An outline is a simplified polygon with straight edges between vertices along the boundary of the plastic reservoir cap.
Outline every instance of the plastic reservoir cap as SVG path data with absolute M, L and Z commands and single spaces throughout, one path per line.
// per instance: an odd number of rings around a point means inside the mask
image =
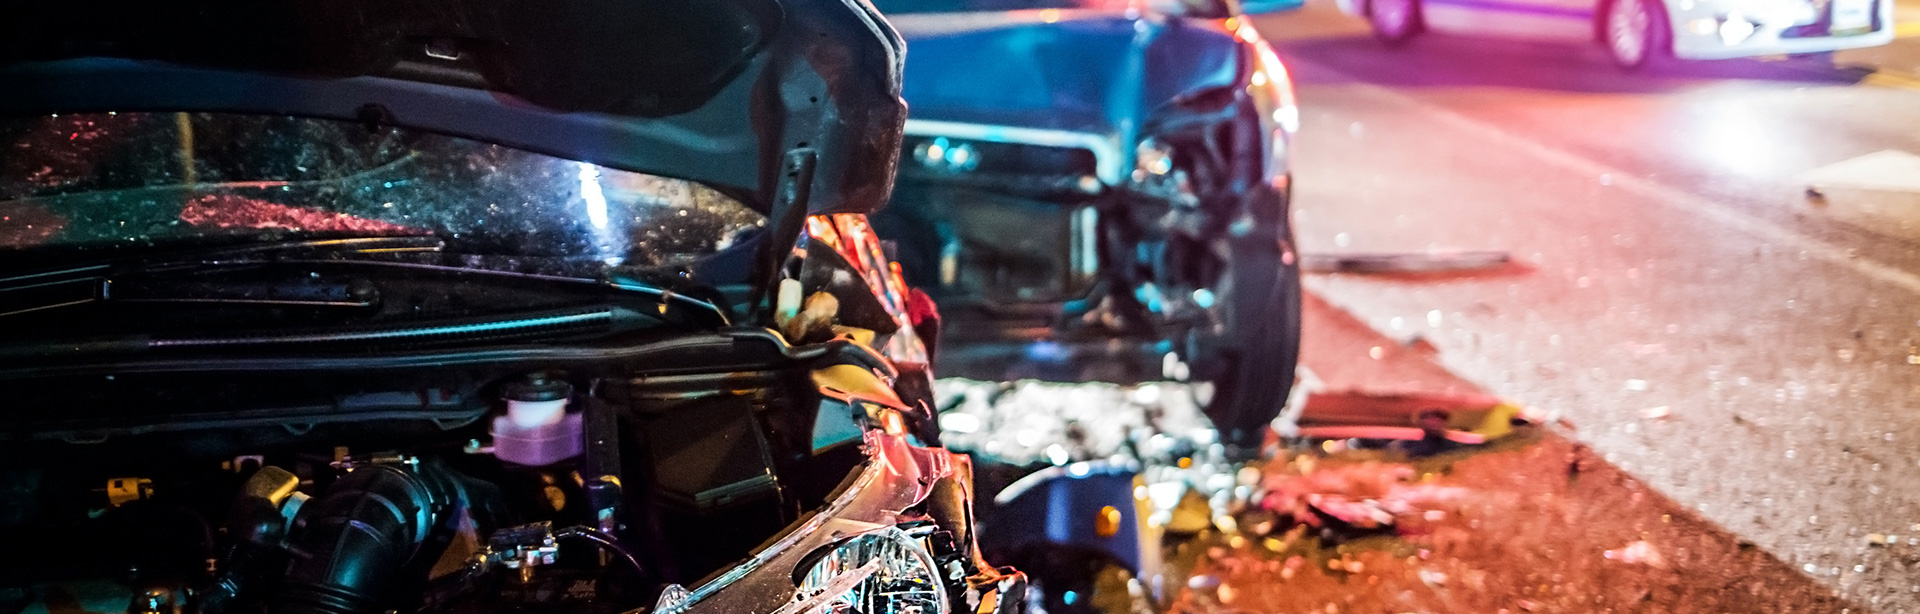
M 547 374 L 536 372 L 502 386 L 502 396 L 507 406 L 507 417 L 513 426 L 523 429 L 534 429 L 558 424 L 563 420 L 572 388 L 566 381 L 551 377 Z
M 550 374 L 543 372 L 536 372 L 505 384 L 502 389 L 502 399 L 511 402 L 537 402 L 564 401 L 572 394 L 571 385 L 564 380 L 553 378 Z

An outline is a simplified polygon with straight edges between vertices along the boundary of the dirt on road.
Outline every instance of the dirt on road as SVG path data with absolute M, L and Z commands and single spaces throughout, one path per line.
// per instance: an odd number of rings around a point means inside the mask
M 1266 463 L 1259 501 L 1228 523 L 1170 547 L 1169 560 L 1185 579 L 1167 577 L 1163 589 L 1175 612 L 1421 612 L 1448 613 L 1591 612 L 1710 613 L 1783 612 L 1860 613 L 1870 609 L 1839 598 L 1826 586 L 1650 489 L 1568 437 L 1578 426 L 1562 421 L 1528 429 L 1485 447 L 1414 461 L 1377 451 L 1289 450 Z M 1303 360 L 1327 390 L 1383 394 L 1480 392 L 1438 365 L 1418 340 L 1393 340 L 1380 335 L 1342 311 L 1310 295 L 1307 302 Z M 1909 568 L 1920 574 L 1920 545 L 1904 540 L 1884 545 Z M 1307 508 L 1339 510 L 1358 525 Z
M 1865 612 L 1776 558 L 1688 512 L 1565 438 L 1535 429 L 1488 449 L 1413 462 L 1392 462 L 1370 453 L 1305 454 L 1267 465 L 1267 508 L 1242 513 L 1232 533 L 1213 530 L 1174 548 L 1173 561 L 1188 563 L 1193 571 L 1171 609 L 1176 612 L 1433 612 L 1437 613 L 1596 612 L 1725 613 L 1758 612 Z M 1307 490 L 1391 509 L 1391 526 L 1368 531 L 1346 526 L 1337 531 L 1299 525 L 1276 499 L 1305 496 Z M 1920 564 L 1920 547 L 1897 544 L 1911 558 Z M 1322 533 L 1347 533 L 1324 541 Z

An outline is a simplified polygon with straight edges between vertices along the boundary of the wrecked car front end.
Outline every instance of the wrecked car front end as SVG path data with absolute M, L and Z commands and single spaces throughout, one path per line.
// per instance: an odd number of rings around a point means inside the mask
M 870 8 L 829 0 L 550 4 L 184 2 L 78 7 L 36 3 L 0 7 L 0 92 L 0 331 L 0 378 L 11 391 L 0 436 L 0 540 L 31 556 L 0 561 L 0 609 L 11 612 L 370 614 L 382 612 L 1017 612 L 1025 576 L 984 562 L 973 543 L 970 464 L 938 446 L 926 400 L 927 355 L 905 287 L 864 220 L 888 195 L 905 107 L 898 97 L 899 41 Z
M 942 373 L 990 380 L 1032 378 L 1060 381 L 1193 380 L 1215 388 L 1208 412 L 1232 447 L 1254 448 L 1285 402 L 1297 357 L 1299 316 L 1298 268 L 1288 215 L 1291 176 L 1289 145 L 1299 117 L 1287 71 L 1242 15 L 1157 15 L 1140 7 L 1065 2 L 1073 7 L 997 12 L 942 12 L 950 3 L 897 0 L 879 5 L 910 42 L 904 93 L 912 108 L 893 204 L 878 217 L 883 232 L 901 241 L 900 259 L 909 279 L 938 298 L 949 321 Z

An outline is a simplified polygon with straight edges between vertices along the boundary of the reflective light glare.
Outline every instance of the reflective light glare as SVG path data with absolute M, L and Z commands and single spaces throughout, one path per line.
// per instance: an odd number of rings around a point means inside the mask
M 581 196 L 586 203 L 589 221 L 597 229 L 608 229 L 609 222 L 607 204 L 602 187 L 599 182 L 600 173 L 597 167 L 588 163 L 580 163 L 579 179 Z
M 587 217 L 595 232 L 600 251 L 601 261 L 608 265 L 617 265 L 624 261 L 624 246 L 616 246 L 611 228 L 607 202 L 601 182 L 601 173 L 599 167 L 590 163 L 580 162 L 578 177 L 580 184 L 580 195 L 585 204 Z
M 1687 29 L 1694 34 L 1701 35 L 1711 35 L 1716 33 L 1719 28 L 1719 24 L 1716 20 L 1709 18 L 1697 18 L 1688 22 Z
M 953 141 L 945 137 L 940 137 L 915 148 L 915 156 L 925 168 L 952 171 L 970 171 L 977 167 L 979 159 L 976 150 L 967 143 Z
M 1724 44 L 1729 45 L 1736 45 L 1745 40 L 1755 32 L 1757 28 L 1754 24 L 1748 21 L 1738 12 L 1733 12 L 1728 15 L 1726 19 L 1719 27 L 1719 34 Z
M 1765 175 L 1771 167 L 1777 164 L 1778 145 L 1770 140 L 1777 134 L 1763 127 L 1770 125 L 1770 119 L 1759 114 L 1752 105 L 1732 104 L 1721 104 L 1700 111 L 1695 120 L 1698 124 L 1692 144 L 1696 152 L 1710 163 L 1736 173 L 1753 176 Z
M 971 147 L 963 143 L 952 147 L 948 149 L 944 158 L 949 165 L 955 167 L 965 167 L 969 162 L 973 161 L 973 151 Z
M 1193 298 L 1196 305 L 1204 309 L 1211 308 L 1215 302 L 1215 295 L 1209 290 L 1204 288 L 1193 291 Z
M 1273 110 L 1273 120 L 1288 132 L 1290 133 L 1299 131 L 1300 121 L 1299 110 L 1297 106 L 1289 105 Z
M 1046 454 L 1050 463 L 1056 466 L 1064 465 L 1071 461 L 1070 453 L 1061 444 L 1053 444 L 1046 449 Z
M 951 412 L 940 415 L 938 422 L 942 430 L 951 432 L 967 434 L 977 432 L 981 425 L 979 418 L 973 414 L 965 413 Z

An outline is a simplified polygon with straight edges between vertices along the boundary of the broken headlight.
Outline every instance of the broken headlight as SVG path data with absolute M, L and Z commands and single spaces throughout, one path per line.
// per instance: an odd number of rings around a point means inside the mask
M 819 558 L 799 579 L 793 602 L 778 610 L 775 614 L 822 614 L 852 612 L 867 614 L 932 614 L 948 612 L 948 598 L 937 571 L 938 567 L 932 556 L 919 542 L 897 528 L 854 537 L 841 543 Z
M 1152 178 L 1168 175 L 1174 171 L 1174 161 L 1172 148 L 1157 139 L 1150 137 L 1141 141 L 1135 148 L 1136 164 L 1131 177 L 1136 182 L 1145 182 Z
M 1130 176 L 1133 190 L 1137 193 L 1166 200 L 1177 205 L 1192 206 L 1198 204 L 1198 198 L 1187 172 L 1176 167 L 1174 150 L 1170 145 L 1156 138 L 1149 137 L 1137 144 L 1135 150 L 1135 167 Z

